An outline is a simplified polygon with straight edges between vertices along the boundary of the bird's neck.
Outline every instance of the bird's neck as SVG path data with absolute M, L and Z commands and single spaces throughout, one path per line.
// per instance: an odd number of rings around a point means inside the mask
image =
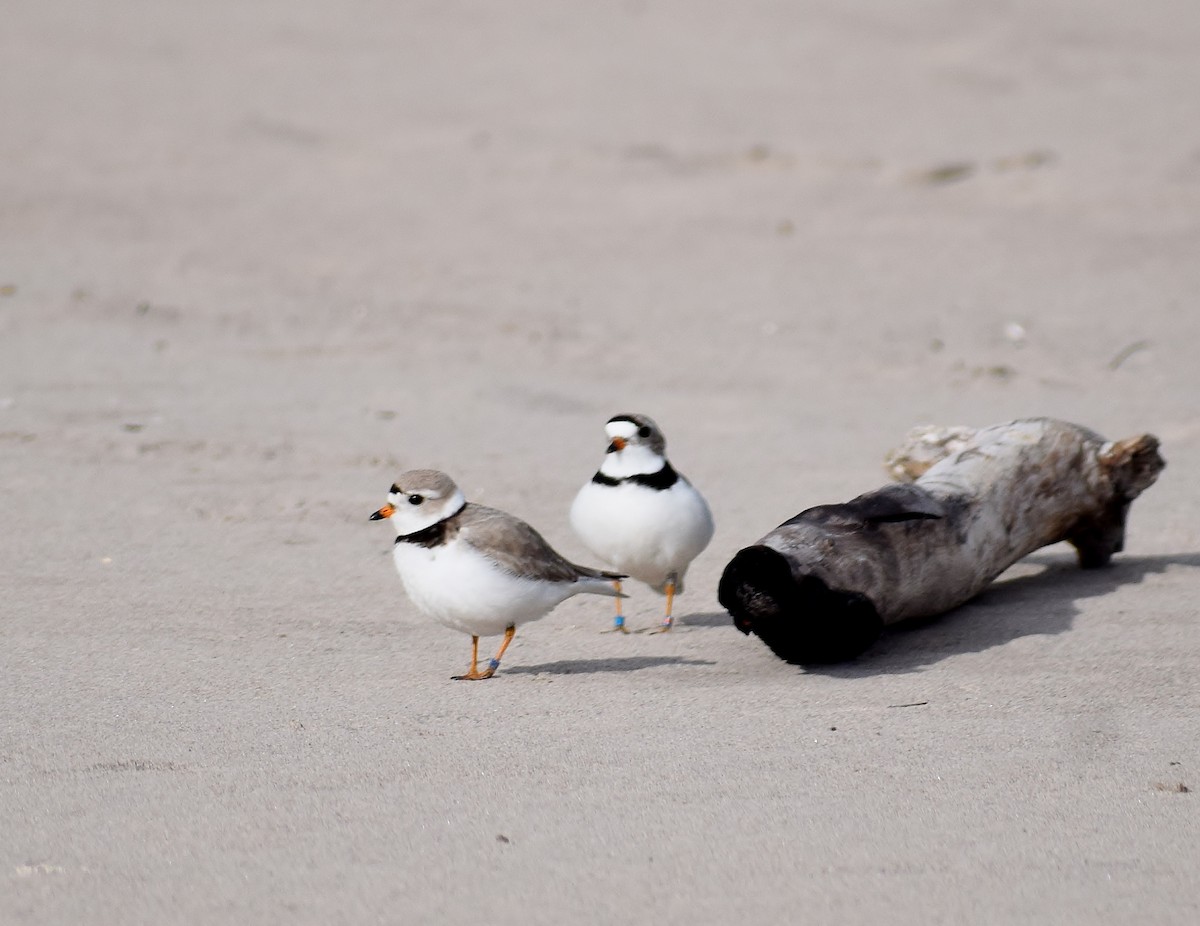
M 663 456 L 647 448 L 629 444 L 623 450 L 610 452 L 605 457 L 600 467 L 600 473 L 613 479 L 623 479 L 631 476 L 652 474 L 662 470 L 667 461 Z
M 428 505 L 418 506 L 411 506 L 403 499 L 396 501 L 396 509 L 390 519 L 400 538 L 420 533 L 459 514 L 467 504 L 460 490 L 456 492 L 435 509 Z

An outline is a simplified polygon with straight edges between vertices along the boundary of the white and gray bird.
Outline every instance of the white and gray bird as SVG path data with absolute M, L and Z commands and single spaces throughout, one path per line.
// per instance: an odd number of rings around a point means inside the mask
M 389 491 L 387 504 L 372 514 L 370 520 L 390 519 L 397 532 L 393 557 L 408 597 L 420 611 L 443 625 L 472 635 L 471 669 L 455 679 L 484 679 L 493 676 L 519 625 L 542 618 L 564 600 L 580 593 L 620 596 L 619 582 L 624 576 L 576 565 L 563 558 L 527 523 L 504 512 L 468 502 L 451 477 L 439 471 L 422 469 L 403 473 Z M 504 634 L 500 649 L 484 670 L 478 668 L 478 637 Z
M 666 460 L 664 435 L 652 419 L 640 414 L 620 414 L 610 419 L 604 428 L 609 442 L 605 458 L 596 474 L 578 493 L 569 511 L 572 527 L 589 550 L 605 563 L 666 595 L 666 608 L 660 631 L 671 630 L 673 597 L 683 591 L 685 574 L 691 562 L 706 548 L 715 530 L 712 515 L 704 497 Z M 628 633 L 618 598 L 614 629 Z

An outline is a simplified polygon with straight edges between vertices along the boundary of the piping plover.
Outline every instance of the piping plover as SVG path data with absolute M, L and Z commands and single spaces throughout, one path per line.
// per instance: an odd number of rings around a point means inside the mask
M 455 679 L 485 679 L 493 675 L 520 624 L 540 619 L 565 599 L 584 592 L 620 597 L 619 581 L 625 576 L 574 565 L 561 556 L 527 523 L 502 511 L 470 503 L 450 477 L 436 470 L 412 470 L 401 475 L 388 492 L 388 503 L 370 516 L 370 520 L 390 519 L 397 532 L 393 558 L 409 598 L 418 609 L 441 624 L 472 635 L 472 657 L 469 671 Z M 502 634 L 504 639 L 496 655 L 482 671 L 478 668 L 478 637 Z
M 711 513 L 702 495 L 666 461 L 664 436 L 654 421 L 644 415 L 619 414 L 610 419 L 604 427 L 610 442 L 599 470 L 577 495 L 570 510 L 570 524 L 593 555 L 666 595 L 666 611 L 659 631 L 671 630 L 673 596 L 683 591 L 684 575 L 691 561 L 707 546 L 715 530 Z M 614 629 L 627 633 L 618 598 Z

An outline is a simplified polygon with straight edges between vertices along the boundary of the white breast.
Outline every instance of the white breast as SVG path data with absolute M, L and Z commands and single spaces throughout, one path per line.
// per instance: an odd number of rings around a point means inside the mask
M 430 548 L 408 543 L 397 543 L 394 548 L 394 560 L 408 596 L 416 607 L 431 618 L 447 626 L 473 635 L 486 636 L 501 634 L 508 627 L 539 619 L 578 590 L 573 584 L 544 582 L 517 577 L 499 568 L 484 555 L 460 540 L 452 540 L 446 544 Z
M 657 490 L 631 482 L 613 486 L 590 482 L 581 489 L 573 503 L 570 513 L 572 527 L 592 553 L 618 570 L 661 590 L 671 572 L 678 576 L 677 591 L 682 591 L 683 577 L 690 562 L 708 545 L 714 530 L 711 514 L 704 498 L 688 483 L 681 479 L 667 490 Z

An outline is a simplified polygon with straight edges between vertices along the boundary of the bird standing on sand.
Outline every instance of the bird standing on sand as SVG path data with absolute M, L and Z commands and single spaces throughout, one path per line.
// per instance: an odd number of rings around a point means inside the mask
M 685 572 L 692 561 L 708 544 L 715 530 L 711 513 L 702 495 L 666 461 L 664 436 L 652 419 L 645 415 L 624 414 L 612 417 L 604 427 L 610 443 L 599 470 L 577 495 L 570 510 L 571 526 L 592 553 L 610 565 L 666 595 L 665 616 L 658 632 L 670 630 L 673 623 L 672 611 L 674 595 L 683 591 Z M 614 630 L 627 632 L 618 597 Z
M 408 596 L 418 609 L 443 625 L 472 635 L 472 657 L 469 671 L 455 679 L 478 680 L 493 676 L 519 625 L 542 618 L 565 599 L 584 592 L 618 597 L 620 575 L 575 565 L 553 550 L 537 531 L 520 519 L 501 511 L 468 502 L 453 480 L 442 472 L 427 469 L 407 471 L 390 487 L 388 503 L 370 516 L 370 520 L 390 519 L 398 534 L 394 548 L 394 561 Z M 478 637 L 501 634 L 505 637 L 495 657 L 481 671 L 478 666 Z

